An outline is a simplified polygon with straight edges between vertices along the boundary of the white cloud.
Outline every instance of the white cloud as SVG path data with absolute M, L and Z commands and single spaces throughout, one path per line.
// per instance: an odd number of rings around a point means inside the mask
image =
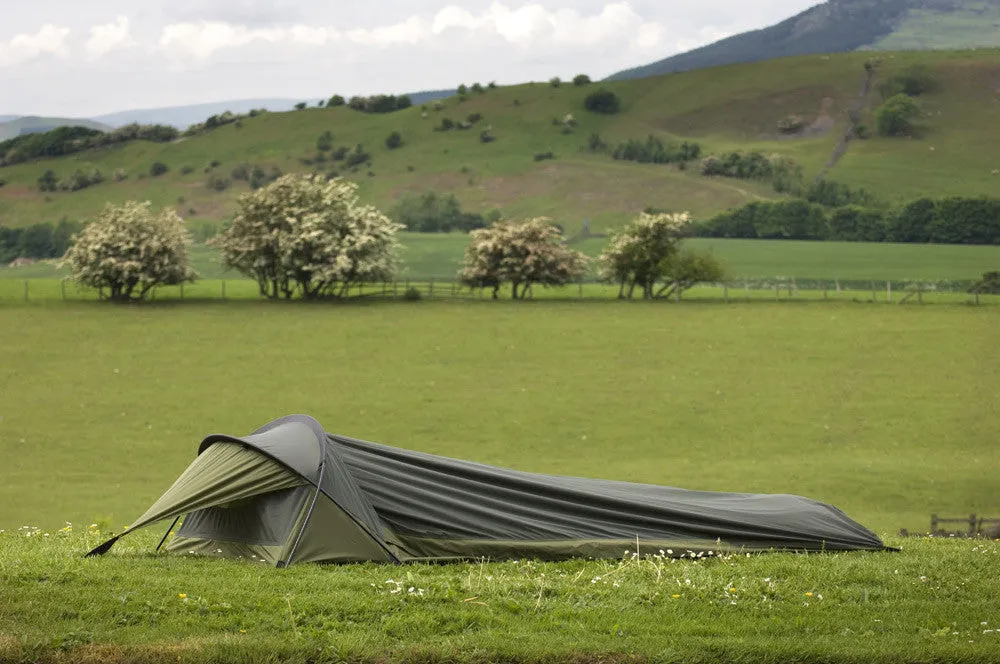
M 291 45 L 321 47 L 333 43 L 344 43 L 381 48 L 408 45 L 432 45 L 444 31 L 459 30 L 467 38 L 466 45 L 497 39 L 522 48 L 581 47 L 605 44 L 611 48 L 636 47 L 646 50 L 659 47 L 666 29 L 657 22 L 644 20 L 625 2 L 607 3 L 599 13 L 586 15 L 572 9 L 549 10 L 541 4 L 529 3 L 513 9 L 500 2 L 495 2 L 476 15 L 456 5 L 447 5 L 429 18 L 415 15 L 399 22 L 367 28 L 342 31 L 330 26 L 295 25 L 290 27 L 255 28 L 218 21 L 184 22 L 167 25 L 161 32 L 159 45 L 163 52 L 175 58 L 204 59 L 219 51 L 247 46 L 256 42 L 277 45 Z
M 43 55 L 67 56 L 68 52 L 66 41 L 71 29 L 47 23 L 34 34 L 17 34 L 6 43 L 0 43 L 0 66 L 8 66 L 17 65 L 31 60 Z
M 134 46 L 136 43 L 131 36 L 129 19 L 125 16 L 119 15 L 115 22 L 103 25 L 97 25 L 90 28 L 90 36 L 85 45 L 85 49 L 92 58 L 98 58 L 114 50 Z

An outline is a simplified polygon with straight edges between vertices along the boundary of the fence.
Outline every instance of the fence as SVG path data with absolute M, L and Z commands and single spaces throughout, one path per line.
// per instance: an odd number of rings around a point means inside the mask
M 845 301 L 896 304 L 918 304 L 941 303 L 981 305 L 1000 305 L 1000 295 L 975 293 L 974 281 L 936 281 L 805 279 L 775 277 L 768 279 L 740 279 L 714 284 L 703 284 L 675 295 L 672 300 L 737 302 L 748 301 Z M 345 295 L 348 299 L 403 299 L 418 293 L 421 299 L 492 300 L 492 288 L 471 289 L 454 280 L 430 278 L 416 278 L 383 283 L 352 285 Z M 106 296 L 102 290 L 80 287 L 67 279 L 38 279 L 23 280 L 0 279 L 0 303 L 101 300 Z M 151 301 L 177 301 L 182 300 L 219 301 L 260 299 L 257 283 L 244 279 L 227 280 L 200 280 L 192 284 L 157 288 L 150 295 Z M 558 288 L 535 286 L 527 291 L 526 300 L 610 300 L 618 298 L 619 286 L 591 281 L 581 281 Z M 512 295 L 508 285 L 499 291 L 499 297 L 507 299 Z

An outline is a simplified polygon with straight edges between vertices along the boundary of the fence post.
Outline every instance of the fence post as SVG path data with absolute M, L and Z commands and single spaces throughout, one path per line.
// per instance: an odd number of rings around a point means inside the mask
M 876 287 L 875 282 L 873 279 L 871 282 L 872 297 L 872 301 L 873 303 L 877 301 Z
M 776 283 L 775 288 L 776 297 L 776 301 L 780 301 L 780 283 Z
M 827 281 L 823 280 L 823 296 L 824 300 L 828 300 L 828 286 Z
M 221 286 L 221 296 L 223 301 L 227 300 L 226 299 L 226 281 L 222 279 Z
M 931 533 L 933 534 L 937 532 L 938 528 L 938 518 L 937 514 L 931 514 Z
M 977 288 L 974 292 L 975 301 L 975 305 L 980 305 L 980 293 L 978 289 Z
M 975 536 L 977 528 L 976 527 L 976 517 L 975 513 L 971 513 L 969 519 L 969 532 L 970 536 Z
M 887 280 L 887 302 L 891 304 L 892 302 L 892 291 L 891 280 Z
M 27 280 L 25 280 L 24 283 L 24 301 L 28 303 L 29 297 L 29 285 Z
M 751 298 L 750 297 L 750 291 L 748 283 L 748 280 L 744 279 L 745 298 L 748 302 Z
M 918 284 L 917 288 L 918 298 L 918 302 L 923 305 L 923 299 L 922 295 L 923 291 L 922 283 Z
M 435 278 L 431 277 L 429 283 L 429 298 L 433 298 L 434 290 L 434 279 Z
M 838 297 L 841 293 L 841 287 L 839 283 L 839 279 L 835 279 L 836 293 L 837 291 Z
M 725 301 L 727 304 L 730 302 L 729 298 L 728 287 L 728 283 L 724 281 L 723 285 L 724 291 L 724 297 Z
M 796 283 L 794 278 L 794 276 L 790 282 L 789 281 L 788 288 L 788 294 L 789 298 L 793 297 L 793 287 L 796 291 L 797 289 Z

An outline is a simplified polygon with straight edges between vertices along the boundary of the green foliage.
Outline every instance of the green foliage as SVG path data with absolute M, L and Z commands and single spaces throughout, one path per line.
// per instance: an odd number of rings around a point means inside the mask
M 334 94 L 327 102 L 327 107 L 329 108 L 340 107 L 346 105 L 346 101 L 344 97 L 338 94 Z
M 546 152 L 536 153 L 534 155 L 534 161 L 538 162 L 542 161 L 555 159 L 555 154 L 551 151 Z
M 451 118 L 443 117 L 440 123 L 436 130 L 441 131 L 449 131 L 455 128 L 455 122 Z
M 238 165 L 232 169 L 230 176 L 233 180 L 242 181 L 247 181 L 249 178 L 251 168 L 249 164 L 244 163 Z
M 458 95 L 466 95 L 468 91 L 468 89 L 467 85 L 463 83 L 459 85 L 456 91 Z
M 560 78 L 558 77 L 554 77 L 549 80 L 550 87 L 557 88 L 561 87 L 562 82 Z
M 294 105 L 295 110 L 301 111 L 306 109 L 308 105 L 307 102 L 299 102 Z
M 615 93 L 609 90 L 601 88 L 591 93 L 585 98 L 584 105 L 587 110 L 595 113 L 608 114 L 613 114 L 618 113 L 621 107 L 621 101 Z
M 588 141 L 587 148 L 591 153 L 606 152 L 609 148 L 608 144 L 603 139 L 599 133 L 595 132 L 590 134 Z
M 214 191 L 220 192 L 228 189 L 231 183 L 230 179 L 218 174 L 211 174 L 206 181 L 206 186 L 210 189 Z
M 969 290 L 974 292 L 986 294 L 1000 294 L 1000 271 L 990 271 L 983 274 L 982 279 Z
M 70 246 L 72 236 L 82 230 L 84 224 L 64 219 L 54 225 L 47 222 L 35 224 L 24 228 L 9 229 L 5 227 L 0 227 L 0 264 L 5 264 L 19 257 L 39 260 L 57 258 L 61 257 Z
M 278 166 L 273 166 L 267 170 L 256 164 L 251 170 L 248 182 L 251 190 L 255 190 L 275 181 L 283 175 L 283 171 Z
M 421 292 L 417 287 L 411 286 L 405 291 L 403 295 L 403 299 L 407 301 L 420 301 L 423 297 Z
M 327 130 L 317 138 L 316 145 L 317 151 L 322 152 L 330 151 L 333 146 L 333 135 L 331 131 Z
M 810 202 L 820 204 L 827 207 L 839 207 L 849 205 L 855 205 L 871 207 L 878 207 L 882 204 L 877 197 L 863 188 L 853 188 L 847 185 L 830 180 L 822 179 L 811 183 L 800 191 L 795 191 Z
M 920 106 L 915 100 L 904 94 L 897 94 L 886 101 L 876 112 L 877 131 L 880 135 L 890 137 L 908 136 L 913 135 L 917 127 L 915 120 L 920 116 Z
M 573 85 L 577 87 L 582 87 L 591 84 L 591 79 L 588 75 L 584 74 L 577 74 L 573 79 Z
M 472 93 L 482 94 L 486 91 L 480 83 L 476 82 L 470 87 Z
M 493 143 L 496 139 L 492 132 L 492 128 L 486 128 L 480 132 L 479 139 L 481 143 Z
M 722 213 L 696 227 L 696 235 L 704 237 L 737 238 L 794 239 L 804 240 L 823 239 L 826 234 L 826 213 L 823 207 L 804 200 L 794 200 L 769 202 L 755 201 L 745 206 Z
M 830 211 L 827 222 L 827 232 L 823 239 L 843 241 L 878 242 L 885 240 L 885 232 L 884 215 L 881 211 L 866 208 L 855 205 L 847 205 Z
M 393 213 L 393 217 L 410 232 L 431 233 L 459 231 L 467 232 L 487 225 L 482 215 L 462 211 L 460 203 L 453 194 L 440 194 L 430 191 L 421 194 L 409 193 L 403 196 Z
M 24 135 L 0 142 L 0 166 L 10 165 L 43 158 L 52 158 L 77 153 L 89 149 L 141 140 L 156 142 L 168 142 L 176 139 L 180 133 L 175 128 L 161 125 L 146 125 L 130 124 L 107 132 L 76 126 L 59 127 L 51 131 Z
M 78 169 L 68 178 L 59 181 L 57 188 L 61 191 L 78 191 L 94 185 L 99 184 L 104 181 L 104 177 L 98 169 L 93 169 L 88 172 Z
M 412 102 L 409 96 L 405 95 L 400 96 L 380 94 L 368 97 L 355 96 L 350 99 L 347 105 L 352 110 L 373 114 L 383 114 L 390 113 L 406 109 L 412 107 Z
M 185 165 L 180 169 L 180 173 L 183 175 L 188 175 L 194 173 L 195 169 L 193 166 L 189 165 Z
M 385 140 L 386 147 L 390 150 L 394 150 L 402 147 L 404 143 L 403 141 L 402 134 L 398 131 L 392 131 Z
M 916 97 L 935 90 L 940 86 L 930 66 L 924 63 L 916 63 L 907 67 L 899 73 L 891 77 L 879 85 L 879 92 L 883 100 L 887 100 L 897 95 L 902 94 L 912 97 Z
M 467 122 L 471 125 L 473 125 L 479 122 L 483 119 L 483 115 L 479 112 L 475 112 L 470 114 L 467 118 Z
M 46 192 L 55 192 L 58 188 L 58 178 L 52 169 L 46 169 L 43 173 L 41 177 L 38 178 L 37 183 L 39 191 Z
M 655 163 L 659 164 L 678 163 L 696 159 L 701 155 L 701 145 L 695 142 L 684 142 L 680 144 L 666 144 L 657 137 L 650 134 L 644 142 L 634 139 L 619 144 L 612 152 L 612 158 L 618 160 L 635 161 L 641 163 Z M 591 143 L 593 144 L 594 137 L 592 136 Z M 592 146 L 591 151 L 596 151 Z
M 345 159 L 345 163 L 347 167 L 359 166 L 370 161 L 371 157 L 369 153 L 365 149 L 363 145 L 359 143 L 355 146 L 354 150 L 346 154 Z
M 151 176 L 157 177 L 166 173 L 169 171 L 169 167 L 164 163 L 159 161 L 155 161 L 151 166 L 149 171 Z

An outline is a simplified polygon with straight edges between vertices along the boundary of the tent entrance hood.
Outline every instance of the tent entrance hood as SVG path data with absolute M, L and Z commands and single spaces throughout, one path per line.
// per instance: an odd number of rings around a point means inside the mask
M 833 506 L 799 496 L 692 491 L 665 486 L 535 474 L 405 450 L 326 433 L 317 421 L 302 414 L 278 419 L 244 437 L 213 435 L 203 439 L 198 456 L 162 497 L 120 535 L 104 543 L 87 555 L 103 555 L 122 535 L 165 519 L 184 520 L 166 550 L 262 560 L 280 567 L 295 562 L 334 562 L 528 558 L 557 559 L 576 557 L 618 558 L 626 547 L 650 554 L 666 548 L 678 551 L 830 551 L 886 549 L 880 538 Z

